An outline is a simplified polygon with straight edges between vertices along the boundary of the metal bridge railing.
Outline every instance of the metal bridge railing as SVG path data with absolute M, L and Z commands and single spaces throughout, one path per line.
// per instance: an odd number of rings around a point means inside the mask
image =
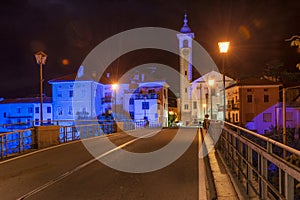
M 114 133 L 120 130 L 126 131 L 129 130 L 133 130 L 148 127 L 153 128 L 162 125 L 160 124 L 151 124 L 147 127 L 145 121 L 133 121 L 131 120 L 119 122 L 109 121 L 87 120 L 77 121 L 75 126 L 74 121 L 67 120 L 65 121 L 57 121 L 51 123 L 59 126 L 59 142 L 62 143 L 92 137 L 108 134 Z M 30 149 L 36 149 L 38 142 L 37 138 L 37 134 L 34 127 L 25 129 L 17 130 L 13 130 L 9 132 L 0 133 L 0 159 L 20 153 Z
M 36 140 L 34 132 L 34 128 L 30 128 L 26 129 L 18 130 L 12 132 L 0 133 L 0 159 L 7 157 L 9 155 L 13 155 L 19 153 L 21 153 L 29 149 L 33 148 L 36 143 Z
M 245 190 L 248 196 L 255 196 L 261 199 L 290 199 L 288 200 L 300 199 L 300 190 L 299 186 L 300 178 L 300 168 L 282 158 L 282 152 L 286 151 L 288 156 L 294 154 L 294 155 L 300 157 L 300 151 L 285 145 L 281 143 L 249 130 L 226 122 L 219 141 L 218 147 L 221 152 L 221 155 L 231 171 Z

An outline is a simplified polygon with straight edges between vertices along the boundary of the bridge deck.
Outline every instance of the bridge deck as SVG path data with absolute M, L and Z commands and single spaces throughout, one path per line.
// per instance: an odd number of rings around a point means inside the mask
M 198 154 L 202 141 L 201 137 L 196 137 L 189 148 L 176 161 L 165 167 L 152 172 L 140 173 L 131 173 L 121 172 L 111 168 L 96 160 L 86 149 L 82 142 L 77 141 L 38 151 L 13 159 L 0 162 L 0 187 L 1 199 L 102 199 L 173 199 L 209 199 L 212 186 L 207 177 L 208 172 L 205 168 L 211 168 L 213 179 L 216 190 L 217 199 L 239 199 L 228 176 L 214 149 L 209 154 L 210 165 L 208 166 L 204 159 L 199 159 Z M 122 147 L 124 149 L 131 152 L 143 153 L 157 150 L 168 144 L 176 135 L 178 129 L 162 129 L 159 133 L 147 139 L 140 139 Z M 103 138 L 108 138 L 117 146 L 128 143 L 135 138 L 123 133 L 117 133 L 109 136 L 101 136 L 89 141 L 94 145 L 104 145 Z M 109 159 L 121 162 L 124 158 L 122 153 L 117 150 L 110 153 Z M 139 134 L 147 134 L 152 130 L 139 130 Z M 188 135 L 195 131 L 195 129 L 186 129 L 185 132 Z

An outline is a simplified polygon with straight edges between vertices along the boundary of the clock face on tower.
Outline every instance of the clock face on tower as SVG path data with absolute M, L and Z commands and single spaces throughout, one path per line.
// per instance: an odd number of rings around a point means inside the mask
M 190 50 L 186 48 L 182 50 L 183 55 L 185 56 L 189 55 L 190 51 Z

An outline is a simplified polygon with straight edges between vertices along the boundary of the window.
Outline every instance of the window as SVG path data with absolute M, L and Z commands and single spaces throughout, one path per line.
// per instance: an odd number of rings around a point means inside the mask
M 252 95 L 247 95 L 247 101 L 248 103 L 252 103 Z
M 35 113 L 39 113 L 39 107 L 35 107 Z
M 132 120 L 133 118 L 134 120 L 134 112 L 131 112 L 130 110 L 129 114 Z
M 289 121 L 293 121 L 293 113 L 291 112 L 287 112 L 286 115 L 286 120 Z
M 271 122 L 272 120 L 272 113 L 263 113 L 263 121 L 266 122 Z
M 269 95 L 264 95 L 264 101 L 265 103 L 269 102 Z
M 185 93 L 187 93 L 187 88 L 185 88 Z
M 142 109 L 145 110 L 149 110 L 149 102 L 142 102 Z
M 112 93 L 110 92 L 105 92 L 105 98 L 111 98 L 112 97 Z
M 31 107 L 28 108 L 28 113 L 32 113 L 33 112 L 33 108 Z
M 268 91 L 268 89 L 264 89 L 264 91 Z
M 51 113 L 51 107 L 47 107 L 47 113 Z
M 131 98 L 129 100 L 129 105 L 133 105 L 134 104 L 134 100 L 135 99 Z
M 193 109 L 197 109 L 197 102 L 195 100 L 193 103 Z
M 69 93 L 69 97 L 73 97 L 73 90 L 70 90 Z
M 183 48 L 188 48 L 188 40 L 184 40 L 183 43 Z
M 62 97 L 62 92 L 60 91 L 57 92 L 57 97 Z
M 17 113 L 21 113 L 21 108 L 17 108 Z
M 187 76 L 187 71 L 185 69 L 185 76 Z
M 238 113 L 236 113 L 236 122 L 240 121 L 239 120 L 238 117 Z
M 35 125 L 38 125 L 39 123 L 39 119 L 35 119 Z
M 60 107 L 57 107 L 57 113 L 60 117 L 63 113 L 62 107 L 58 106 Z
M 8 117 L 7 116 L 6 112 L 4 112 L 3 115 L 4 118 Z
M 153 89 L 149 89 L 148 92 L 149 94 L 154 93 L 155 93 L 155 90 Z
M 254 113 L 246 113 L 246 121 L 248 122 L 252 122 L 254 118 Z
M 185 110 L 188 110 L 189 109 L 188 104 L 185 104 L 184 107 Z
M 19 124 L 21 123 L 21 119 L 19 117 L 17 120 L 18 125 Z
M 69 106 L 68 113 L 70 115 L 72 115 L 73 114 L 72 107 L 73 106 Z

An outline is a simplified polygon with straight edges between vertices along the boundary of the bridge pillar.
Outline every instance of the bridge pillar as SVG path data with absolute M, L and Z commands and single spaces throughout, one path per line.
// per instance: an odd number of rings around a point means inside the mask
M 55 125 L 53 126 L 36 126 L 35 128 L 35 132 L 37 141 L 37 148 L 39 149 L 51 146 L 56 145 L 60 143 L 59 140 L 60 126 L 55 126 Z

